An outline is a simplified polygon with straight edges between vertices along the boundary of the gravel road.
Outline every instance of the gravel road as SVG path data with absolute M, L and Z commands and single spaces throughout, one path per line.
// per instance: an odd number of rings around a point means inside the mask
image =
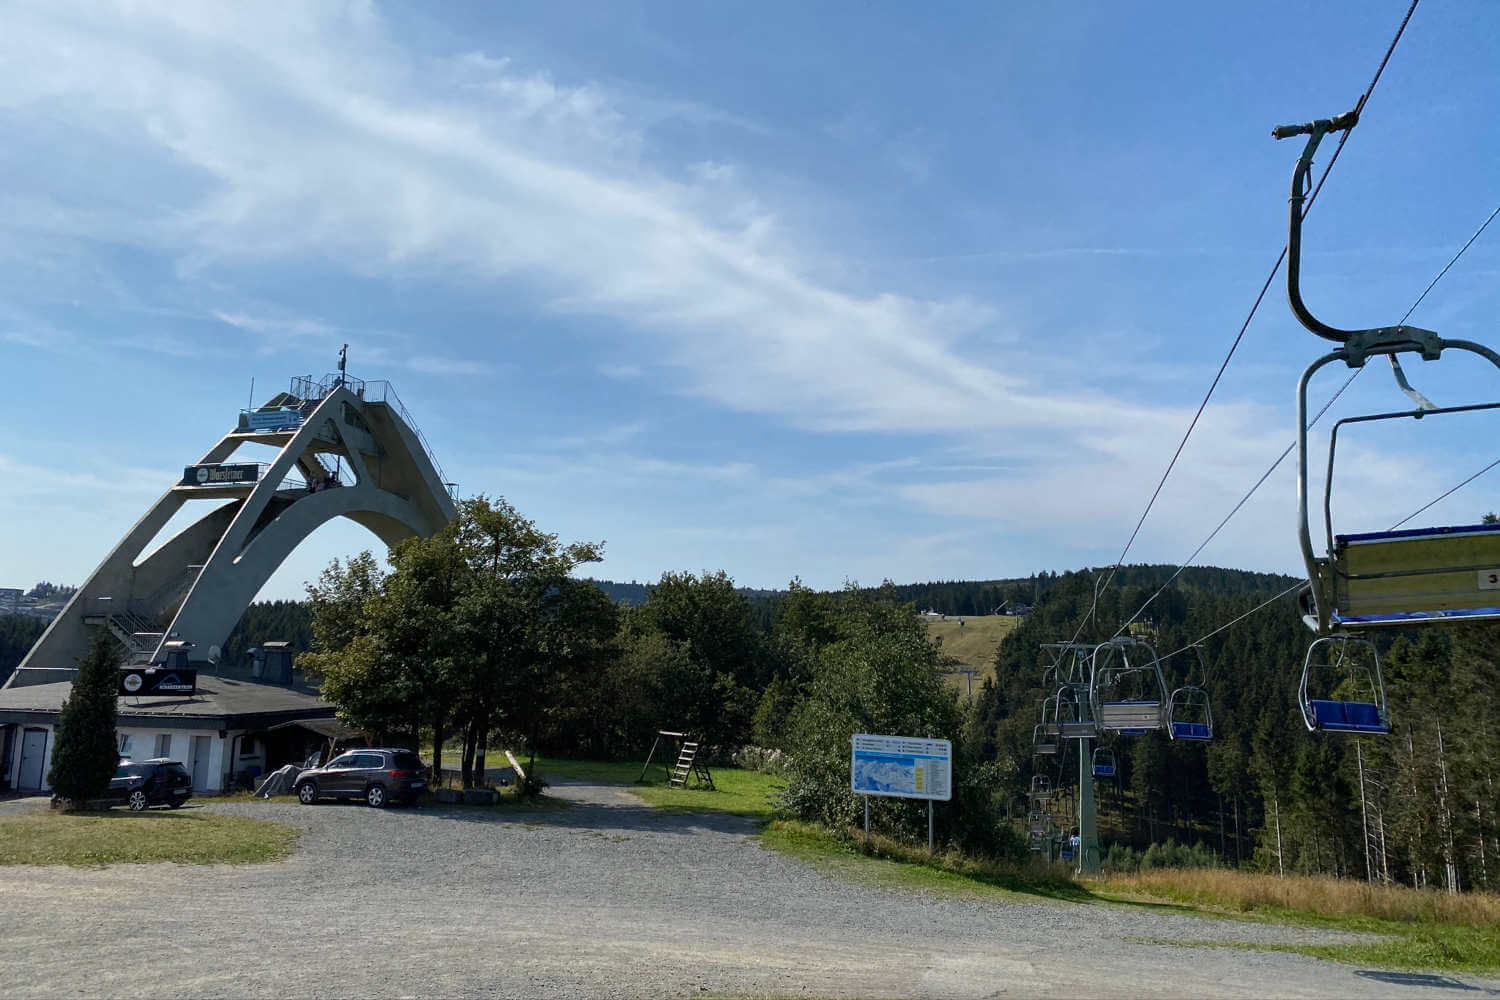
M 205 804 L 202 808 L 288 822 L 306 828 L 300 851 L 286 863 L 252 866 L 117 866 L 106 869 L 12 868 L 0 872 L 0 996 L 415 996 L 682 997 L 715 994 L 890 997 L 1087 996 L 1350 996 L 1449 997 L 1500 993 L 1500 983 L 1358 970 L 1288 954 L 1191 946 L 1191 942 L 1337 941 L 1343 934 L 1191 917 L 1174 911 L 1045 902 L 980 902 L 925 893 L 885 891 L 834 880 L 758 846 L 751 822 L 719 814 L 664 814 L 618 788 L 575 784 L 551 789 L 574 804 L 568 811 L 504 814 L 439 808 L 372 810 L 359 805 L 240 802 Z

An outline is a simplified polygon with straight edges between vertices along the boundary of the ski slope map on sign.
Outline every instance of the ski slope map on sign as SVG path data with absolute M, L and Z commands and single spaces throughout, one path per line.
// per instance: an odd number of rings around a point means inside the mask
M 865 734 L 856 734 L 851 740 L 851 790 L 857 794 L 942 800 L 951 799 L 951 742 L 944 740 Z

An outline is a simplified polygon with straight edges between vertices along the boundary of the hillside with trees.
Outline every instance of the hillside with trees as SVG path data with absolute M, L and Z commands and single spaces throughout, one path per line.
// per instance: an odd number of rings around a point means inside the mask
M 226 662 L 237 663 L 255 643 L 282 638 L 313 654 L 305 658 L 347 718 L 391 738 L 456 737 L 468 771 L 482 746 L 502 743 L 554 754 L 620 759 L 643 756 L 658 728 L 696 732 L 721 755 L 748 743 L 833 758 L 826 725 L 815 739 L 808 720 L 842 718 L 841 726 L 896 724 L 911 706 L 869 703 L 862 684 L 880 674 L 886 647 L 916 651 L 909 637 L 928 634 L 920 609 L 962 617 L 1014 601 L 1034 606 L 999 643 L 990 675 L 969 702 L 922 679 L 945 668 L 941 650 L 924 641 L 904 687 L 962 747 L 966 766 L 984 775 L 982 791 L 969 790 L 965 815 L 1024 819 L 1030 776 L 1044 772 L 1061 787 L 1076 782 L 1077 758 L 1034 759 L 1030 747 L 1042 699 L 1043 642 L 1106 640 L 1151 599 L 1131 631 L 1162 654 L 1169 685 L 1203 683 L 1213 700 L 1214 740 L 1204 745 L 1170 741 L 1159 734 L 1111 741 L 1119 762 L 1117 778 L 1098 787 L 1104 841 L 1141 848 L 1170 839 L 1216 853 L 1225 863 L 1464 889 L 1494 887 L 1500 879 L 1495 762 L 1500 754 L 1500 630 L 1486 624 L 1384 635 L 1379 640 L 1393 731 L 1388 737 L 1308 734 L 1297 707 L 1297 686 L 1309 639 L 1290 597 L 1271 600 L 1298 582 L 1290 577 L 1213 567 L 1189 567 L 1153 598 L 1176 567 L 1140 565 L 1121 568 L 1088 617 L 1099 575 L 1086 571 L 977 582 L 947 581 L 815 592 L 794 580 L 785 591 L 746 591 L 724 573 L 668 573 L 649 585 L 580 580 L 570 574 L 596 550 L 562 546 L 508 508 L 493 505 L 491 531 L 398 548 L 388 569 L 366 555 L 330 567 L 307 602 L 279 601 L 252 605 L 226 645 Z M 43 627 L 36 619 L 0 616 L 0 676 L 10 671 Z M 1202 638 L 1203 666 L 1191 649 Z
M 1309 634 L 1288 596 L 1251 615 L 1252 610 L 1296 582 L 1290 578 L 1212 569 L 1187 571 L 1149 607 L 1150 627 L 1137 629 L 1165 658 L 1168 687 L 1200 679 L 1190 644 L 1244 614 L 1250 617 L 1203 642 L 1207 687 L 1213 700 L 1214 740 L 1207 745 L 1168 740 L 1158 734 L 1113 741 L 1119 760 L 1118 789 L 1103 789 L 1105 831 L 1138 846 L 1165 840 L 1200 841 L 1231 863 L 1253 863 L 1268 870 L 1367 877 L 1381 880 L 1456 888 L 1493 888 L 1500 862 L 1494 773 L 1500 726 L 1493 694 L 1500 669 L 1500 630 L 1487 624 L 1380 637 L 1393 732 L 1385 737 L 1308 733 L 1297 707 L 1297 690 Z M 977 701 L 977 723 L 993 740 L 995 754 L 1027 758 L 1043 695 L 1040 642 L 1107 640 L 1171 574 L 1168 567 L 1128 567 L 1101 597 L 1096 616 L 1079 630 L 1094 597 L 1094 573 L 1064 574 L 1026 622 L 1004 640 L 996 656 L 995 680 Z M 1042 765 L 1061 784 L 1076 771 L 1076 758 Z M 1030 769 L 1011 783 L 1012 810 L 1022 809 Z

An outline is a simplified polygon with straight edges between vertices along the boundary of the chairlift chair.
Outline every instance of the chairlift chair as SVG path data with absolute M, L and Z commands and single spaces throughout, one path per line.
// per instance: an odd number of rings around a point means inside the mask
M 1064 739 L 1092 739 L 1098 732 L 1093 719 L 1085 717 L 1082 707 L 1088 700 L 1088 687 L 1083 684 L 1070 684 L 1058 690 L 1055 698 L 1057 707 L 1058 735 Z
M 1057 736 L 1044 732 L 1045 726 L 1039 723 L 1033 730 L 1033 737 L 1032 750 L 1034 755 L 1054 755 L 1058 752 Z
M 1189 685 L 1175 689 L 1170 695 L 1167 708 L 1167 731 L 1169 738 L 1174 740 L 1207 741 L 1213 739 L 1213 727 L 1211 709 L 1208 693 L 1203 688 Z
M 1207 661 L 1201 645 L 1196 643 L 1179 652 L 1191 652 L 1198 670 L 1189 669 L 1185 683 L 1172 691 L 1168 701 L 1166 715 L 1168 737 L 1174 740 L 1209 741 L 1214 736 L 1210 699 L 1206 688 L 1208 677 Z
M 1309 647 L 1299 687 L 1299 705 L 1307 728 L 1312 731 L 1389 734 L 1390 726 L 1378 656 L 1375 645 L 1366 638 L 1346 633 L 1338 633 L 1316 639 Z M 1342 690 L 1354 697 L 1341 699 L 1335 696 Z M 1327 697 L 1313 697 L 1312 693 L 1322 694 L 1326 691 Z M 1336 678 L 1330 682 L 1329 673 Z
M 1116 776 L 1117 766 L 1115 752 L 1111 747 L 1099 747 L 1094 750 L 1092 758 L 1092 769 L 1094 778 L 1112 778 Z
M 1438 407 L 1410 385 L 1397 357 L 1401 354 L 1417 354 L 1425 362 L 1438 361 L 1446 349 L 1476 354 L 1500 370 L 1500 354 L 1473 341 L 1445 339 L 1428 330 L 1403 325 L 1363 330 L 1339 330 L 1314 317 L 1301 298 L 1300 283 L 1302 219 L 1314 152 L 1325 134 L 1352 129 L 1358 120 L 1357 110 L 1337 117 L 1273 129 L 1274 137 L 1309 136 L 1292 179 L 1287 264 L 1287 288 L 1290 307 L 1301 324 L 1316 335 L 1340 346 L 1311 363 L 1298 383 L 1298 444 L 1299 535 L 1309 582 L 1301 597 L 1305 623 L 1321 637 L 1340 631 L 1500 619 L 1500 524 L 1463 525 L 1335 535 L 1332 527 L 1331 496 L 1338 433 L 1345 425 L 1500 409 L 1500 401 Z M 1330 434 L 1323 502 L 1324 554 L 1319 555 L 1313 546 L 1310 509 L 1307 387 L 1314 373 L 1337 360 L 1357 369 L 1379 354 L 1388 357 L 1398 387 L 1417 404 L 1414 409 L 1349 417 L 1337 422 Z
M 1059 719 L 1061 711 L 1061 694 L 1057 694 L 1043 699 L 1041 709 L 1041 724 L 1045 735 L 1055 737 L 1060 733 Z
M 1053 791 L 1052 780 L 1046 775 L 1038 774 L 1033 776 L 1031 783 L 1030 794 L 1031 801 L 1045 801 L 1051 798 Z
M 1098 646 L 1093 653 L 1089 695 L 1093 717 L 1098 730 L 1130 735 L 1143 735 L 1150 730 L 1163 728 L 1168 694 L 1159 661 L 1153 649 L 1143 641 L 1128 637 L 1118 637 Z

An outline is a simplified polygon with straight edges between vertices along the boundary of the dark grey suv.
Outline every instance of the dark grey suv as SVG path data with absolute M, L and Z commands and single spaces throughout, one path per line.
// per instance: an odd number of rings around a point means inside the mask
M 410 750 L 377 748 L 353 750 L 343 753 L 324 766 L 305 770 L 299 774 L 294 787 L 301 804 L 311 804 L 322 798 L 341 798 L 362 799 L 370 806 L 380 808 L 392 801 L 415 802 L 427 789 L 425 764 Z

